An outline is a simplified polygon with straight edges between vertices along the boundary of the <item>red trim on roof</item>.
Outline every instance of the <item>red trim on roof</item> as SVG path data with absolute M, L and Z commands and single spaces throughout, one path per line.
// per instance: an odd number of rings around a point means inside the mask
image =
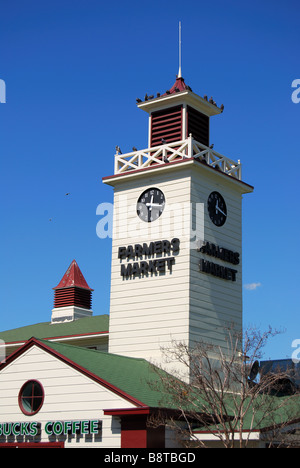
M 104 411 L 104 415 L 119 416 L 141 415 L 146 415 L 150 414 L 150 407 L 145 407 L 141 408 L 134 408 L 122 409 L 124 408 L 118 409 L 108 409 L 102 411 Z
M 194 161 L 199 164 L 204 165 L 196 156 L 191 158 L 183 159 L 172 161 L 168 165 L 158 164 L 156 165 L 154 164 L 149 167 L 139 169 L 135 169 L 121 173 L 103 177 L 102 180 L 103 182 L 124 176 L 147 171 L 166 167 L 170 168 L 174 165 L 182 164 L 186 164 L 192 161 Z M 236 182 L 246 186 L 253 190 L 254 187 L 247 183 L 233 177 L 226 173 L 222 171 L 218 171 L 218 170 L 211 166 L 206 164 L 205 167 L 210 170 L 227 177 Z
M 10 364 L 21 355 L 32 347 L 35 346 L 47 352 L 92 380 L 106 388 L 119 396 L 124 399 L 137 406 L 141 408 L 149 408 L 140 401 L 113 385 L 96 375 L 86 369 L 75 362 L 67 358 L 63 355 L 56 351 L 46 344 L 41 342 L 37 338 L 32 337 L 26 343 L 13 353 L 6 359 L 6 362 L 0 365 L 0 371 L 2 371 L 6 366 Z
M 139 169 L 135 169 L 117 174 L 116 174 L 109 176 L 102 177 L 102 181 L 104 181 L 117 178 L 117 177 L 124 176 L 147 171 L 152 170 L 159 169 L 166 167 L 166 165 L 160 164 L 154 164 L 149 167 L 147 167 Z M 191 160 L 192 158 L 188 159 L 182 159 L 174 161 L 171 161 L 167 166 L 168 167 L 178 164 L 186 163 L 187 162 Z
M 50 341 L 55 340 L 66 338 L 74 338 L 84 336 L 88 337 L 91 336 L 96 336 L 104 334 L 109 334 L 109 330 L 106 331 L 85 333 L 70 335 L 53 336 L 45 337 L 41 338 L 41 339 Z M 17 340 L 19 341 L 14 341 L 6 342 L 6 345 L 16 344 L 20 343 L 24 343 L 28 340 Z

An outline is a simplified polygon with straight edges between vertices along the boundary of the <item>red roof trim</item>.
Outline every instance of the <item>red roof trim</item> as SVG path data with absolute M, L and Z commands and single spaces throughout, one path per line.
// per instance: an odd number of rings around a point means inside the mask
M 166 165 L 159 164 L 139 169 L 135 169 L 131 171 L 127 171 L 123 173 L 103 177 L 102 180 L 104 182 L 107 180 L 111 180 L 115 179 L 115 178 L 142 172 L 167 167 L 169 168 L 174 165 L 191 163 L 189 162 L 194 161 L 197 163 L 204 166 L 204 164 L 200 162 L 197 158 L 192 157 L 192 158 L 183 159 L 176 161 L 172 161 Z M 254 190 L 254 187 L 247 183 L 233 177 L 221 171 L 216 170 L 215 168 L 209 165 L 205 165 L 205 167 L 212 171 L 217 172 L 217 173 L 227 177 L 236 182 L 246 186 Z
M 86 336 L 87 337 L 92 336 L 96 336 L 104 334 L 109 334 L 109 330 L 106 331 L 85 333 L 71 335 L 51 336 L 40 339 L 42 339 L 51 341 L 52 340 L 67 338 L 74 338 L 82 336 Z M 17 340 L 19 341 L 14 341 L 6 342 L 6 345 L 12 344 L 25 343 L 26 343 L 27 340 Z
M 187 159 L 183 160 L 183 159 L 176 161 L 171 161 L 167 166 L 162 164 L 152 165 L 152 166 L 139 169 L 133 169 L 132 171 L 128 171 L 121 173 L 103 177 L 102 180 L 104 181 L 116 178 L 122 176 L 130 175 L 136 173 L 157 169 L 165 167 L 169 167 L 175 165 L 187 162 L 187 161 L 191 161 L 191 157 L 190 159 Z
M 88 377 L 92 380 L 116 394 L 122 398 L 137 406 L 141 408 L 149 408 L 140 401 L 113 385 L 96 375 L 86 369 L 58 352 L 54 350 L 46 344 L 41 342 L 33 337 L 29 340 L 21 347 L 9 356 L 6 360 L 6 362 L 0 365 L 0 372 L 8 365 L 12 363 L 16 359 L 32 347 L 35 346 L 47 352 L 66 364 L 70 366 L 84 375 Z
M 145 407 L 141 408 L 134 408 L 122 409 L 124 408 L 118 409 L 108 409 L 102 411 L 104 411 L 104 415 L 119 416 L 141 415 L 149 415 L 150 413 L 150 407 Z

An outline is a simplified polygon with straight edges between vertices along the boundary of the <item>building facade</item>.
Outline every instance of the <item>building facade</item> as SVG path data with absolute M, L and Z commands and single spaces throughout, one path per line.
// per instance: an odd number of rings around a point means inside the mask
M 161 364 L 161 348 L 170 346 L 172 340 L 185 342 L 192 346 L 202 339 L 226 348 L 226 329 L 233 327 L 237 330 L 242 330 L 242 195 L 252 192 L 253 188 L 241 180 L 241 164 L 216 152 L 209 140 L 210 119 L 222 113 L 223 105 L 219 108 L 214 101 L 195 94 L 180 76 L 168 92 L 161 96 L 138 102 L 138 107 L 149 114 L 149 145 L 147 149 L 125 154 L 115 154 L 115 175 L 103 178 L 103 182 L 114 188 L 114 229 L 112 255 L 109 352 L 148 359 Z
M 149 140 L 148 148 L 123 155 L 117 147 L 113 176 L 103 177 L 103 182 L 114 189 L 114 229 L 112 247 L 110 315 L 92 316 L 92 291 L 74 259 L 54 291 L 54 304 L 51 321 L 0 333 L 0 338 L 5 345 L 6 357 L 0 367 L 0 447 L 52 448 L 171 448 L 180 447 L 181 443 L 166 426 L 154 427 L 148 424 L 149 419 L 163 411 L 170 419 L 177 412 L 165 393 L 155 365 L 164 366 L 161 348 L 171 346 L 173 341 L 181 341 L 192 347 L 200 340 L 226 349 L 227 329 L 233 326 L 236 331 L 242 331 L 242 196 L 253 191 L 253 187 L 242 181 L 241 164 L 215 151 L 209 137 L 210 119 L 222 114 L 224 107 L 194 93 L 179 75 L 172 87 L 163 95 L 138 100 L 138 107 L 148 113 Z M 253 432 L 253 445 L 260 446 L 260 437 Z M 198 430 L 199 438 L 207 439 L 208 435 Z M 212 437 L 211 446 L 217 445 Z

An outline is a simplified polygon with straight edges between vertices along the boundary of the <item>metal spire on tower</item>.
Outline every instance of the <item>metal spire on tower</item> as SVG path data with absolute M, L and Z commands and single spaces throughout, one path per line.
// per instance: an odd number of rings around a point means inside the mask
M 179 65 L 178 78 L 182 78 L 181 67 L 181 20 L 179 23 Z

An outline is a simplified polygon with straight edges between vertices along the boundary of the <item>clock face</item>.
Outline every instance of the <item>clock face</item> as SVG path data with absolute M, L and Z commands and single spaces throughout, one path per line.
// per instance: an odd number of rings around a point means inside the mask
M 137 205 L 137 214 L 143 221 L 148 222 L 152 222 L 159 218 L 164 210 L 165 204 L 165 197 L 162 191 L 156 188 L 149 188 L 141 194 L 138 200 Z
M 227 209 L 225 201 L 221 194 L 215 191 L 209 195 L 207 205 L 208 211 L 210 218 L 215 225 L 219 227 L 224 225 L 226 221 L 227 217 Z

